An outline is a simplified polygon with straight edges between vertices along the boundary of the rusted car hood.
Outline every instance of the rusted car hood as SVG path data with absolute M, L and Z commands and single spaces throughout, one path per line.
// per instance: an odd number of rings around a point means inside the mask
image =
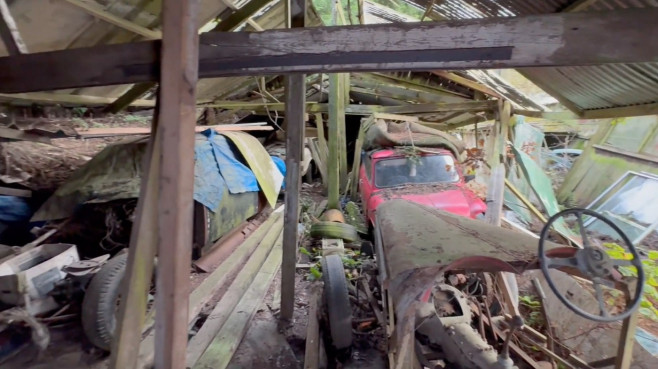
M 375 205 L 378 206 L 382 203 L 394 199 L 401 199 L 412 202 L 439 209 L 464 217 L 472 217 L 471 207 L 474 200 L 474 196 L 469 196 L 465 189 L 453 184 L 433 184 L 431 185 L 411 185 L 379 190 L 372 195 L 376 198 L 380 198 L 381 202 Z

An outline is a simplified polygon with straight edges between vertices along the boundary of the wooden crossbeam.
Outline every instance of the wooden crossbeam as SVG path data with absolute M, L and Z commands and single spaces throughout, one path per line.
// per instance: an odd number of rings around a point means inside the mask
M 26 45 L 23 41 L 15 22 L 11 14 L 6 0 L 0 0 L 0 37 L 4 43 L 9 55 L 19 55 L 29 53 Z
M 583 12 L 454 21 L 435 23 L 408 23 L 271 30 L 255 33 L 209 33 L 202 35 L 199 56 L 199 77 L 204 78 L 239 75 L 278 74 L 290 72 L 325 72 L 391 70 L 418 70 L 581 65 L 616 63 L 658 62 L 658 28 L 654 27 L 658 14 L 658 8 L 604 12 Z M 158 60 L 161 41 L 148 41 L 0 58 L 0 93 L 23 92 L 155 81 L 159 75 Z
M 34 103 L 45 104 L 55 104 L 73 106 L 100 106 L 112 103 L 116 99 L 112 98 L 99 96 L 76 95 L 42 92 L 33 92 L 29 93 L 9 94 L 0 94 L 0 101 L 9 103 L 13 105 L 30 105 Z M 138 107 L 155 107 L 155 100 L 134 100 L 127 104 Z
M 100 5 L 92 1 L 74 0 L 64 0 L 74 6 L 99 19 L 123 29 L 134 33 L 144 37 L 144 38 L 153 40 L 162 38 L 162 33 L 157 30 L 152 30 L 130 21 L 124 18 L 111 13 L 106 10 Z

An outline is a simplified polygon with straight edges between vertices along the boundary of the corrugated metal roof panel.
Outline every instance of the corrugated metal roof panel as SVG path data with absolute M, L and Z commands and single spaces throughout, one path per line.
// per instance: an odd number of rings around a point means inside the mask
M 570 105 L 584 110 L 620 107 L 658 102 L 658 63 L 635 64 L 548 68 L 523 68 L 524 75 L 537 84 L 551 90 L 555 97 L 562 101 L 569 100 Z M 554 13 L 562 11 L 574 4 L 574 0 L 456 0 L 437 1 L 433 7 L 435 12 L 448 19 L 466 19 L 488 17 L 502 17 Z M 658 7 L 658 0 L 597 0 L 581 11 L 608 11 L 635 8 Z M 430 0 L 405 0 L 409 2 L 425 8 L 430 4 Z

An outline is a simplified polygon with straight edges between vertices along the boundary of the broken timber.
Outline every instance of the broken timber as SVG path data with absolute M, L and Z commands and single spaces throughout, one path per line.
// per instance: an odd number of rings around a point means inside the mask
M 494 68 L 538 66 L 590 65 L 616 63 L 658 62 L 658 29 L 654 27 L 658 9 L 638 9 L 621 11 L 569 13 L 428 23 L 412 23 L 271 30 L 257 33 L 209 33 L 202 35 L 199 53 L 199 77 L 204 78 L 236 75 L 277 74 L 291 72 L 399 70 Z M 21 55 L 0 58 L 0 92 L 24 92 L 154 81 L 158 79 L 161 41 L 151 41 Z M 616 37 L 610 37 L 612 31 Z

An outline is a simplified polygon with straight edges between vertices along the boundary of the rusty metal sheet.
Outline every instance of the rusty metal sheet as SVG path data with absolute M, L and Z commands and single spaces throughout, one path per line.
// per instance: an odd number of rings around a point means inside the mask
M 421 268 L 435 268 L 444 267 L 464 258 L 494 259 L 508 264 L 513 268 L 521 268 L 537 257 L 537 240 L 525 234 L 490 225 L 481 221 L 459 216 L 443 211 L 403 200 L 390 200 L 381 205 L 377 210 L 377 218 L 382 238 L 382 245 L 385 256 L 388 276 L 392 279 L 404 272 Z M 493 266 L 491 260 L 474 264 L 478 269 Z

